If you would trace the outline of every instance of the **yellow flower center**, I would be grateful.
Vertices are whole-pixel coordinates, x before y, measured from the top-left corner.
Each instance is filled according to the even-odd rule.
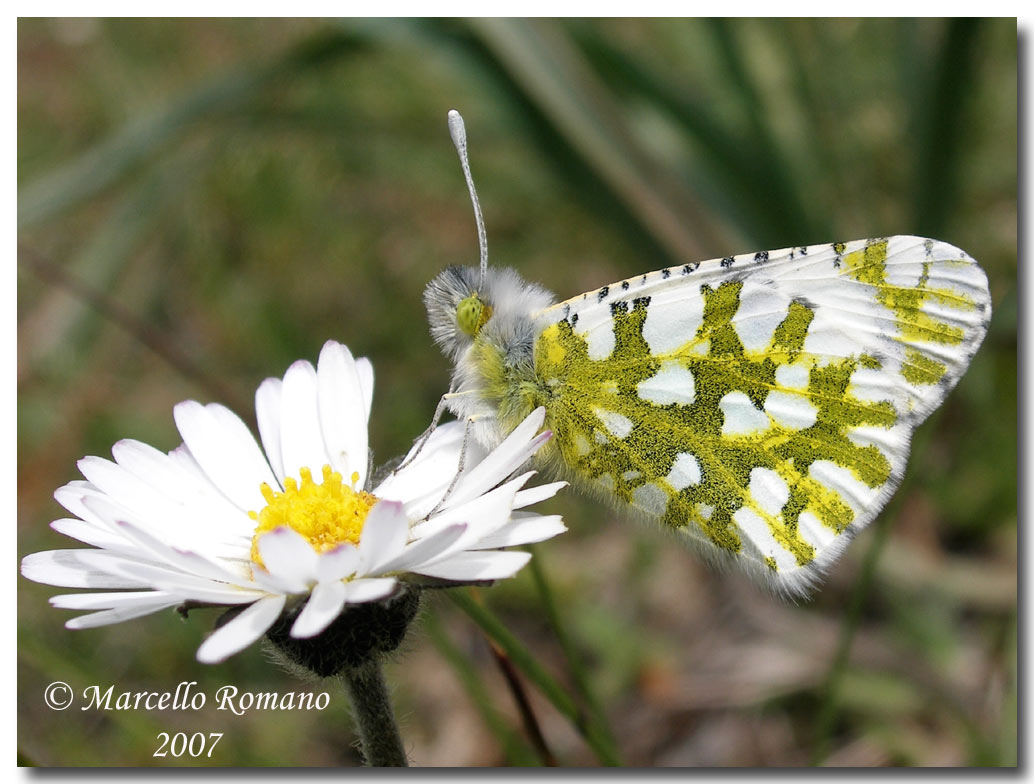
[[[278,527],[287,526],[305,537],[316,552],[326,552],[344,542],[358,544],[366,517],[378,499],[370,493],[355,490],[354,486],[360,476],[353,472],[350,486],[343,483],[342,475],[326,465],[322,469],[323,481],[320,485],[314,482],[309,468],[300,468],[301,484],[291,477],[284,479],[285,490],[281,491],[274,490],[265,482],[260,487],[267,504],[260,512],[250,511],[249,516],[258,523],[252,540],[251,560],[263,566],[258,547],[258,540],[264,534]]]

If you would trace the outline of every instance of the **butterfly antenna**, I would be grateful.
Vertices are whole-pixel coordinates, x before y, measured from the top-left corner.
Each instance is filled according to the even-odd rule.
[[[472,177],[469,162],[467,147],[467,140],[464,122],[458,111],[450,110],[448,114],[448,122],[450,134],[460,158],[461,164],[471,198],[474,209],[477,226],[480,255],[480,276],[479,291],[483,286],[488,262],[487,239],[481,208]]]

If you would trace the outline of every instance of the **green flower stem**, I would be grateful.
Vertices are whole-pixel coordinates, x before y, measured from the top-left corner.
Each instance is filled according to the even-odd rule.
[[[361,741],[365,764],[374,767],[408,767],[408,761],[403,747],[379,661],[372,657],[364,664],[357,667],[346,667],[342,672],[350,696]]]
[[[586,721],[582,713],[566,691],[546,671],[538,662],[530,651],[509,631],[501,621],[483,605],[475,601],[465,589],[448,591],[449,598],[456,604],[505,652],[510,659],[542,693],[560,713],[569,720],[603,764],[610,766],[620,766],[620,761],[596,725]]]

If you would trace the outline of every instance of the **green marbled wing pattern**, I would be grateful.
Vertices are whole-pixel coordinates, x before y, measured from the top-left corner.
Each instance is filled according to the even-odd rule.
[[[756,253],[657,271],[581,295],[535,315],[541,329],[533,351],[539,396],[554,434],[551,456],[568,478],[684,535],[715,557],[735,560],[789,593],[801,593],[842,550],[852,535],[875,517],[903,476],[912,430],[946,397],[983,339],[990,312],[986,276],[967,254],[945,243],[913,237],[894,237]]]

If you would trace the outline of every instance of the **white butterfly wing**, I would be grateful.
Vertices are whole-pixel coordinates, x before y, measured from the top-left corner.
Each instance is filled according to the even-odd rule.
[[[991,311],[986,275],[966,253],[944,242],[903,236],[757,253],[660,270],[583,294],[537,313],[536,373],[552,393],[547,410],[558,454],[571,477],[611,495],[705,545],[704,549],[741,562],[789,592],[800,592],[838,555],[852,535],[874,518],[903,477],[912,432],[954,386],[983,339]]]

